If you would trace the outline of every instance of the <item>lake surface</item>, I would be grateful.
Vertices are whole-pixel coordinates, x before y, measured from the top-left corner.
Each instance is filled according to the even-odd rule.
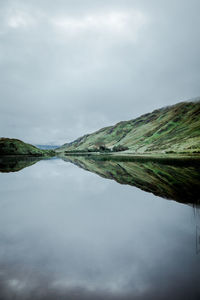
[[[181,185],[184,175],[179,173],[184,168],[175,166],[161,166],[149,164],[108,163],[81,160],[67,159],[54,159],[29,162],[29,167],[22,163],[5,165],[1,163],[0,186],[0,300],[49,299],[118,299],[200,299],[200,212],[198,206],[198,171],[189,166],[185,166],[186,182]],[[176,178],[181,174],[176,183],[169,175],[173,171]],[[192,184],[192,171],[194,174],[194,188]]]

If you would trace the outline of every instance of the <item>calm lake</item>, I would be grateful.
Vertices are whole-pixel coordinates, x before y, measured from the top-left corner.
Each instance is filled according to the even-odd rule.
[[[0,190],[0,300],[46,299],[50,300],[65,299],[118,299],[163,299],[200,299],[200,212],[198,206],[200,195],[200,167],[187,164],[183,166],[140,162],[98,161],[81,158],[66,157],[65,160],[59,159],[24,162],[5,163],[1,160]]]

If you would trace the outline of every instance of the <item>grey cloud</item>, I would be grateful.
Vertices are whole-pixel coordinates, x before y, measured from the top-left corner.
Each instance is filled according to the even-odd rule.
[[[63,143],[72,140],[81,135],[122,120],[130,119],[151,110],[199,95],[200,91],[199,85],[200,73],[199,50],[200,22],[198,14],[200,7],[199,1],[194,0],[190,1],[160,1],[156,0],[144,1],[80,1],[0,1],[1,8],[0,49],[0,81],[1,93],[0,108],[1,136],[17,137],[33,143],[46,143],[50,142]],[[145,21],[137,30],[136,17],[136,11],[144,17]],[[110,14],[114,14],[114,22],[109,25],[108,21]],[[124,31],[115,33],[117,26],[124,26]],[[122,15],[125,14],[125,22]]]

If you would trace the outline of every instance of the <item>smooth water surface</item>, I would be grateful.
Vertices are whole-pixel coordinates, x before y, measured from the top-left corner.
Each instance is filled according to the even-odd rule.
[[[143,191],[133,186],[120,184],[115,181],[103,178],[93,173],[84,170],[69,162],[58,159],[40,161],[26,168],[10,173],[0,173],[0,300],[17,299],[29,299],[140,299],[200,299],[200,287],[199,210],[189,205],[165,199]]]

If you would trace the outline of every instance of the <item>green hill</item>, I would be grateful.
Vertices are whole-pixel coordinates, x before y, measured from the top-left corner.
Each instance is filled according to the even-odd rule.
[[[195,102],[182,102],[175,105],[162,108],[141,116],[133,120],[119,122],[116,125],[103,128],[91,134],[85,135],[70,143],[65,144],[56,151],[67,151],[71,152],[78,151],[95,151],[107,149],[109,151],[113,149],[118,151],[128,149],[124,152],[137,153],[200,153],[200,101]]]
[[[23,141],[16,139],[4,138],[0,138],[0,156],[11,156],[15,155],[32,156],[42,157],[43,156],[50,156],[54,155],[55,152],[51,150],[42,150],[30,144],[24,143]]]

